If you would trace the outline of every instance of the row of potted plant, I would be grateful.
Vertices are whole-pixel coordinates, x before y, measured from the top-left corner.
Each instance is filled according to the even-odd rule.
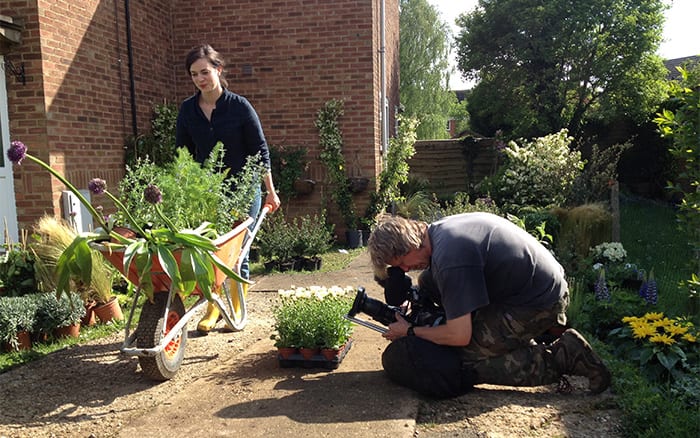
[[[73,326],[79,326],[86,312],[82,298],[76,293],[63,294],[57,297],[55,293],[37,293],[14,297],[0,297],[0,342],[14,350],[19,349],[22,335],[34,334],[41,338],[60,336],[56,329]]]
[[[311,356],[323,349],[333,350],[337,352],[343,349],[350,340],[353,328],[351,322],[345,318],[352,305],[355,289],[349,286],[344,288],[337,286],[328,287],[320,286],[312,286],[307,288],[301,287],[278,291],[278,302],[273,312],[275,323],[274,327],[275,333],[272,337],[282,357],[287,357],[283,352],[294,353],[288,350],[308,351]]]
[[[260,255],[266,260],[266,264],[269,269],[275,269],[280,271],[293,270],[315,270],[320,268],[321,262],[319,255],[330,250],[334,241],[333,231],[334,225],[327,223],[325,211],[318,215],[306,215],[288,220],[280,210],[264,222],[258,235],[256,243]]]

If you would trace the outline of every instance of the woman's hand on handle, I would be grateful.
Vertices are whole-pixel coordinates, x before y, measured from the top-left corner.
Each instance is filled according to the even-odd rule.
[[[271,213],[275,211],[280,207],[281,203],[280,199],[276,192],[272,191],[274,192],[268,192],[266,196],[265,203],[265,205],[269,207]]]

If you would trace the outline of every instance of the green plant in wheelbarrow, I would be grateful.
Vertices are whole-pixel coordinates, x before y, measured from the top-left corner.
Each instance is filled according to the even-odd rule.
[[[122,193],[127,203],[108,191],[105,180],[94,178],[87,187],[94,196],[106,196],[119,213],[104,217],[100,208],[93,207],[77,189],[59,173],[42,161],[28,154],[26,145],[13,140],[7,156],[16,165],[26,158],[41,166],[64,184],[90,212],[98,226],[94,231],[79,233],[63,251],[55,265],[56,288],[58,295],[67,294],[75,283],[88,284],[94,272],[92,254],[96,249],[148,298],[143,305],[136,330],[131,333],[131,315],[126,324],[126,339],[121,349],[124,353],[138,355],[143,373],[156,380],[165,380],[173,377],[182,362],[187,335],[184,299],[195,291],[203,296],[188,312],[189,316],[203,303],[214,300],[221,306],[227,303],[232,326],[238,330],[245,324],[245,308],[240,286],[238,297],[230,296],[225,280],[231,279],[240,285],[251,283],[239,275],[234,264],[247,235],[247,228],[253,221],[249,218],[238,224],[234,223],[245,211],[246,217],[254,194],[260,189],[260,164],[249,159],[248,171],[229,178],[220,170],[223,154],[221,145],[216,146],[208,162],[201,166],[180,149],[174,163],[163,169],[148,163],[129,169]],[[168,201],[172,196],[174,203],[166,204],[159,183],[167,188]],[[203,213],[215,221],[202,220],[191,212]],[[225,300],[218,295],[223,287]]]
[[[156,263],[184,296],[191,294],[197,286],[208,300],[216,286],[215,267],[237,282],[251,283],[223,263],[216,254],[218,249],[214,242],[219,233],[212,222],[203,222],[199,227],[178,229],[169,218],[164,215],[160,205],[163,199],[160,189],[155,184],[148,184],[143,191],[143,200],[150,204],[155,217],[165,226],[151,229],[135,218],[121,200],[108,191],[104,180],[97,178],[90,181],[88,188],[93,195],[106,195],[126,219],[128,227],[133,233],[125,234],[119,232],[120,228],[113,218],[105,219],[66,178],[41,160],[27,153],[27,147],[19,141],[13,141],[8,152],[8,158],[14,163],[19,164],[26,158],[41,166],[64,184],[88,210],[99,225],[95,231],[80,233],[63,252],[56,264],[57,294],[70,293],[72,279],[77,279],[86,284],[90,283],[93,262],[90,244],[97,241],[109,251],[123,251],[123,272],[129,272],[133,265],[137,274],[137,285],[152,302],[154,291],[150,272]]]

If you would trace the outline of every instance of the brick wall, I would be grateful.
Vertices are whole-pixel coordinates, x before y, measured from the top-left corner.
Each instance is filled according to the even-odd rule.
[[[472,137],[467,137],[463,139],[439,140],[426,140],[415,142],[416,154],[409,160],[410,174],[412,178],[428,180],[430,189],[440,196],[448,196],[456,192],[464,192],[471,193],[471,189],[486,176],[491,176],[496,169],[497,158],[492,139],[476,139]]]
[[[132,105],[136,108],[136,122],[140,134],[149,129],[153,104],[166,101],[178,103],[195,91],[183,66],[185,53],[193,46],[205,42],[212,44],[228,60],[227,77],[231,90],[247,97],[259,112],[270,145],[307,146],[312,163],[306,176],[319,181],[313,194],[286,207],[292,215],[317,211],[322,204],[322,195],[327,193],[324,168],[318,161],[318,134],[314,124],[317,112],[328,99],[345,99],[345,115],[340,121],[350,173],[373,177],[381,170],[379,115],[379,55],[380,49],[379,0],[313,0],[298,2],[271,0],[208,0],[204,2],[154,0],[130,3],[134,97],[132,102],[124,1],[75,0],[70,2],[40,1],[16,1],[0,7],[0,13],[25,21],[21,44],[7,56],[15,62],[25,62],[27,86],[7,80],[11,137],[26,142],[31,152],[44,158],[82,188],[93,176],[106,179],[109,187],[114,187],[123,174],[123,148],[127,138],[133,134]],[[60,194],[63,187],[36,166],[24,165],[14,171],[20,229],[25,228],[45,212],[60,214]],[[398,67],[398,0],[386,0],[387,34],[386,57],[388,70]],[[391,117],[398,102],[398,73],[387,75]],[[359,212],[368,198],[366,193],[358,196]]]

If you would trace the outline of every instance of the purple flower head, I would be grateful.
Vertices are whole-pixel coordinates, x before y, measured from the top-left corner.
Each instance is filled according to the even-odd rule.
[[[597,280],[594,285],[594,292],[596,300],[603,300],[607,301],[611,299],[610,293],[605,278],[605,272],[603,268]]]
[[[25,158],[27,149],[26,145],[20,141],[12,141],[10,147],[7,152],[8,159],[15,164],[21,164],[21,161]]]
[[[152,204],[159,204],[162,200],[162,194],[160,190],[157,186],[153,184],[149,184],[144,190],[144,199],[148,202]]]
[[[106,189],[106,181],[102,179],[98,178],[95,178],[88,182],[88,188],[90,192],[96,195],[99,195],[104,193]]]

